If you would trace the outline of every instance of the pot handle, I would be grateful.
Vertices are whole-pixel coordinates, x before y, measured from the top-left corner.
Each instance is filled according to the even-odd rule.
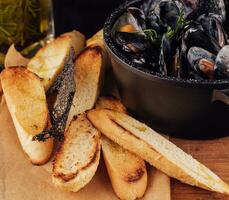
[[[219,101],[224,103],[228,105],[229,105],[229,90],[215,90],[213,91],[212,102]]]

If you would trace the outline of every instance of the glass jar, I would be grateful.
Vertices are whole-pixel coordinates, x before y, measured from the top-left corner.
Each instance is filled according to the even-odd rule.
[[[31,53],[35,49],[54,38],[54,25],[52,5],[52,0],[0,0],[0,64],[3,64],[4,60],[4,56],[10,46],[10,45],[14,43],[17,49],[22,52],[23,55],[27,55]]]

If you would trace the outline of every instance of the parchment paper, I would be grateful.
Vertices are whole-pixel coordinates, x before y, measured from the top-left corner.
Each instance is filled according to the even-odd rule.
[[[0,200],[74,200],[111,200],[118,199],[115,195],[112,189],[104,164],[103,159],[101,159],[99,167],[92,181],[83,189],[76,193],[62,191],[61,189],[57,188],[52,184],[51,175],[51,170],[52,166],[51,161],[47,164],[43,166],[33,166],[29,161],[23,151],[18,140],[17,135],[5,102],[3,95],[0,93]],[[152,199],[151,192],[152,194],[151,184],[148,184],[147,192],[143,199],[148,200]],[[154,169],[151,166],[148,171],[149,183],[152,181]]]

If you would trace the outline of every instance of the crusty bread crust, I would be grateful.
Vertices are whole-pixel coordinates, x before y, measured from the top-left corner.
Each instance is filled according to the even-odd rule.
[[[54,184],[66,190],[76,192],[90,182],[96,171],[99,163],[101,143],[100,138],[100,133],[94,128],[86,117],[86,114],[82,114],[72,120],[65,134],[65,139],[56,155],[55,160],[53,164],[53,173],[52,175]]]
[[[74,80],[75,78],[76,91],[77,91],[74,96],[73,102],[70,110],[67,122],[67,127],[74,116],[93,108],[99,95],[102,86],[104,71],[104,67],[103,50],[98,46],[94,46],[92,47],[90,46],[86,48],[77,56],[75,63],[75,70],[74,74],[75,74]]]
[[[37,76],[28,70],[24,68],[20,67],[12,67],[4,70],[1,74],[1,81],[6,102],[15,126],[19,139],[23,149],[28,156],[32,163],[36,165],[40,165],[46,163],[50,158],[52,153],[53,145],[53,139],[49,139],[44,142],[32,141],[33,136],[43,131],[50,126],[49,121],[49,115],[46,101],[45,92],[40,80]]]
[[[105,110],[90,110],[87,114],[88,119],[92,122],[94,126],[110,139],[125,148],[134,153],[138,155],[155,167],[163,172],[169,176],[177,179],[185,183],[205,189],[225,194],[229,194],[229,186],[224,182],[216,175],[207,168],[170,142],[161,136],[144,124],[137,121],[125,114],[109,110],[103,109]],[[177,159],[172,159],[171,156],[177,157]]]
[[[145,163],[143,159],[136,155],[123,148],[118,144],[113,142],[104,136],[102,138],[102,149],[103,155],[108,173],[114,190],[116,194],[120,199],[127,200],[133,200],[141,197],[144,195],[147,185],[147,173]],[[106,108],[126,113],[126,108],[119,100],[112,97],[100,97],[96,103],[96,109],[102,108]]]

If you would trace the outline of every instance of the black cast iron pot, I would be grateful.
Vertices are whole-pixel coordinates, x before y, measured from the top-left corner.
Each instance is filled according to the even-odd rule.
[[[162,75],[147,71],[143,69],[136,68],[133,63],[126,59],[124,55],[119,50],[112,40],[110,35],[113,25],[119,16],[130,6],[138,6],[142,1],[140,0],[133,0],[124,3],[112,12],[107,19],[104,26],[104,40],[112,62],[113,71],[116,78],[121,97],[123,102],[130,112],[152,126],[155,129],[169,135],[188,138],[205,138],[225,136],[229,135],[229,112],[228,107],[229,99],[227,96],[227,90],[229,92],[229,80],[219,80],[211,81],[207,80],[201,81],[180,79],[172,77],[163,77]]]

